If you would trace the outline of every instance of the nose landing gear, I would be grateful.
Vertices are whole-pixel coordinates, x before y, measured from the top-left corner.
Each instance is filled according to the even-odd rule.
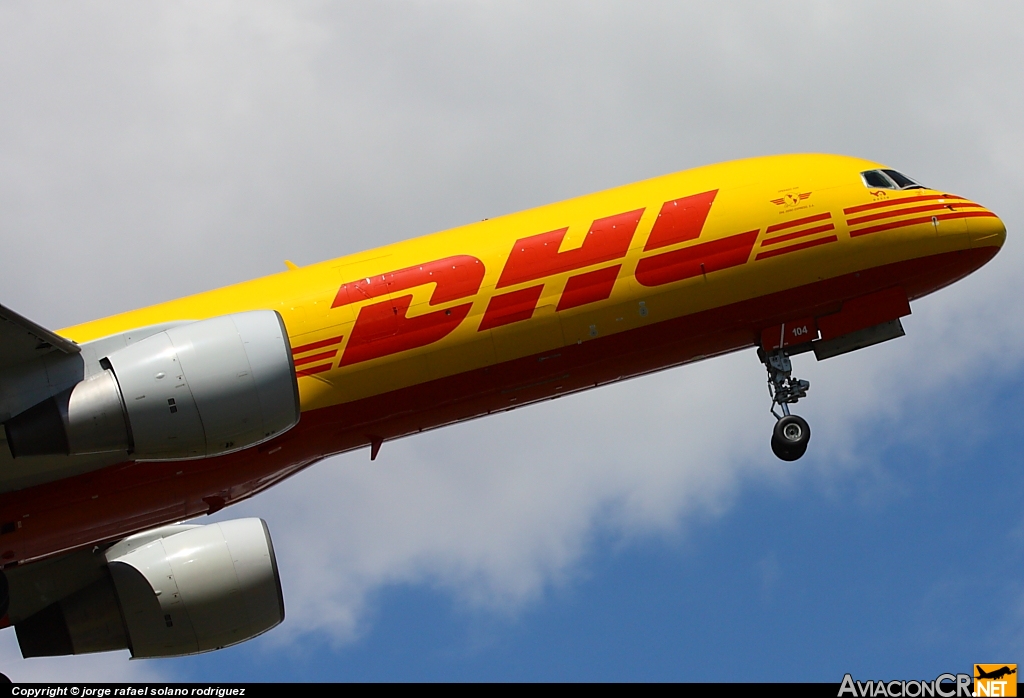
[[[798,379],[792,376],[792,365],[789,354],[784,347],[767,352],[760,348],[758,353],[768,372],[769,393],[772,399],[771,411],[777,420],[771,439],[771,447],[774,454],[783,461],[795,461],[805,454],[810,437],[810,429],[808,423],[801,417],[790,414],[789,405],[806,396],[810,386],[809,381]],[[782,415],[775,411],[778,405]]]

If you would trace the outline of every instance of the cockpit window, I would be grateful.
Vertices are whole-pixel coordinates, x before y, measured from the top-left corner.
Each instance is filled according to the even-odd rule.
[[[924,188],[923,186],[906,176],[894,170],[887,169],[882,172],[895,182],[900,189],[915,189]]]
[[[897,185],[887,177],[879,170],[870,170],[861,173],[862,178],[866,186],[870,188],[896,189]]]
[[[894,170],[888,169],[883,170],[871,170],[860,173],[865,186],[871,188],[894,189],[904,190],[909,189],[920,189],[924,187],[920,184],[900,173]]]

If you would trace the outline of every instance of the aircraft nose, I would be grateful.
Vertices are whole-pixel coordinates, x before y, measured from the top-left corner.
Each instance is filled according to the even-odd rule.
[[[971,245],[974,249],[989,247],[1001,248],[1005,241],[1006,235],[1005,225],[997,215],[988,209],[984,209],[977,214],[967,219],[967,222]]]

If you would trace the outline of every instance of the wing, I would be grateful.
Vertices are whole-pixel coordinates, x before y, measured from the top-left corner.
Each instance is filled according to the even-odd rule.
[[[42,327],[0,304],[0,370],[12,366],[41,357],[52,352],[59,352],[65,354],[75,354],[81,352],[77,344]]]
[[[81,349],[77,344],[42,327],[4,306],[0,306],[0,422],[5,422],[11,417],[72,386],[83,378],[84,373]],[[14,466],[6,442],[0,444],[0,493],[26,486],[41,477],[47,480],[47,472],[52,463],[38,459]],[[0,428],[0,442],[6,441],[4,430]],[[67,459],[49,459],[65,463]]]

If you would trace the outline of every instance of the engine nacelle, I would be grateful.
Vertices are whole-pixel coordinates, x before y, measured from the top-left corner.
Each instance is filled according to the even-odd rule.
[[[270,533],[261,518],[228,521],[204,526],[167,527],[182,530],[166,537],[135,536],[113,546],[106,553],[110,575],[15,625],[23,657],[52,656],[130,649],[133,657],[167,657],[194,654],[233,645],[259,635],[284,621],[284,603]]]
[[[228,453],[261,443],[294,426],[299,418],[298,387],[287,334],[279,314],[274,311],[250,311],[182,325],[156,334],[108,355],[101,363],[106,370],[10,419],[4,426],[12,456],[67,455],[125,451],[138,460],[160,460],[207,457]]]

